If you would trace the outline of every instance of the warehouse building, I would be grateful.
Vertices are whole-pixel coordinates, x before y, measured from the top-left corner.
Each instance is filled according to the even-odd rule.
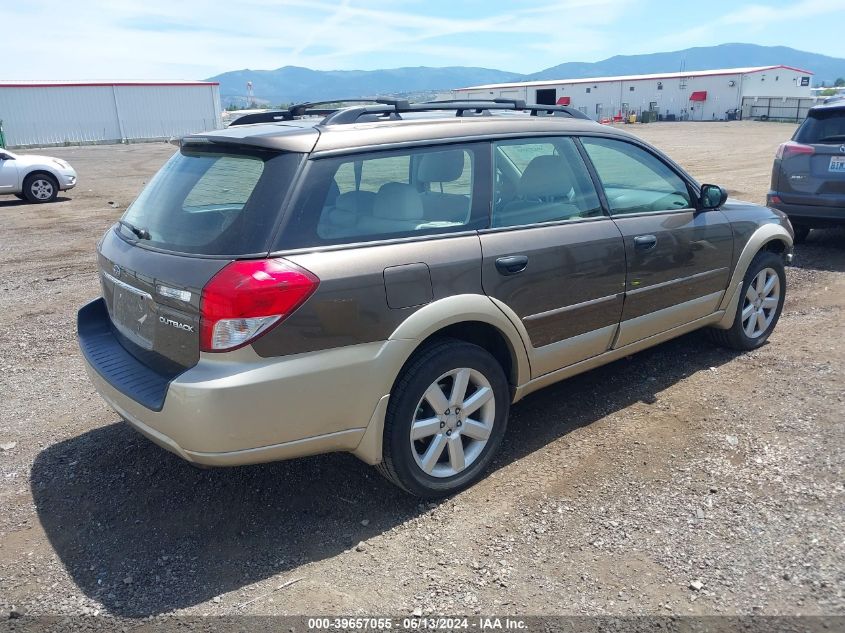
[[[215,82],[181,81],[87,81],[83,82],[61,81],[0,81],[0,119],[6,147],[35,147],[70,144],[111,143],[163,139],[221,127],[219,84]]]
[[[571,79],[484,85],[457,89],[444,96],[460,99],[510,98],[545,104],[569,105],[578,109],[597,120],[627,117],[631,114],[654,113],[663,120],[720,120],[729,118],[728,111],[740,111],[747,118],[795,119],[804,117],[811,103],[811,72],[782,65],[625,76]]]

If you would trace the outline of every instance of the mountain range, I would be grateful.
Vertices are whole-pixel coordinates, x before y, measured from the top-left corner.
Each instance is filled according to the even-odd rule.
[[[814,85],[831,84],[838,78],[845,77],[845,60],[780,46],[764,46],[736,43],[641,55],[618,55],[596,62],[566,62],[528,75],[494,69],[458,66],[448,67],[410,67],[369,71],[353,70],[320,71],[288,65],[274,70],[238,70],[223,73],[208,79],[219,82],[223,105],[249,105],[246,83],[252,81],[255,103],[276,105],[285,103],[324,99],[390,95],[423,98],[432,97],[437,92],[459,87],[492,83],[549,79],[563,79],[697,70],[782,64],[812,71]]]

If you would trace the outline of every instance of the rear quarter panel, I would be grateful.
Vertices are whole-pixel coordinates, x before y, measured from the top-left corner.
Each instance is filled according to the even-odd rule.
[[[387,340],[400,324],[424,305],[453,295],[466,294],[483,294],[481,283],[481,249],[478,235],[471,234],[393,243],[377,244],[298,254],[287,254],[285,258],[314,273],[320,280],[319,288],[309,300],[279,326],[256,341],[252,346],[259,355],[268,357],[302,353],[343,346]],[[396,267],[410,265],[415,272],[423,268],[417,264],[426,264],[430,274],[430,291],[422,292],[430,301],[399,308],[390,308],[385,282],[385,269],[391,279]]]

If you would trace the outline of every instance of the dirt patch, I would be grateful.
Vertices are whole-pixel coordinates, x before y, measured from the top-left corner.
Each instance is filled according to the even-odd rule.
[[[503,450],[489,476],[474,488],[440,504],[421,504],[403,495],[350,455],[331,455],[256,467],[199,471],[144,440],[120,422],[92,390],[77,352],[74,330],[76,308],[98,294],[93,245],[175,148],[164,144],[51,149],[78,169],[81,185],[55,204],[37,207],[0,199],[0,393],[0,444],[13,446],[0,452],[0,609],[16,606],[32,614],[109,614],[133,619],[164,614],[412,613],[625,614],[844,613],[845,556],[842,549],[845,416],[845,232],[816,230],[796,252],[796,266],[789,270],[786,310],[768,346],[743,356],[714,347],[698,332],[543,390],[515,406]],[[763,202],[775,149],[795,128],[773,122],[626,125],[670,155],[702,181],[725,185],[736,198]],[[271,594],[274,588],[296,577],[304,580]]]

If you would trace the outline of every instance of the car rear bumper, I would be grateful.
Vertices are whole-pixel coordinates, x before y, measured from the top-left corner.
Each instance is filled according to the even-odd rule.
[[[805,202],[798,203],[773,200],[779,194],[771,192],[767,196],[767,205],[783,212],[794,222],[808,221],[824,224],[836,224],[845,223],[845,196],[834,198],[827,196],[814,201],[822,204],[809,204]]]
[[[250,347],[223,354],[203,354],[196,366],[166,380],[161,406],[158,411],[139,402],[143,398],[126,386],[126,373],[132,370],[126,363],[115,362],[120,350],[98,356],[85,329],[80,327],[80,343],[88,373],[97,391],[118,414],[149,439],[191,462],[217,466],[250,464],[336,451],[354,451],[360,443],[381,399],[390,391],[394,376],[390,370],[409,353],[410,340],[383,341],[273,359],[260,358]],[[100,348],[114,345],[101,330]]]

